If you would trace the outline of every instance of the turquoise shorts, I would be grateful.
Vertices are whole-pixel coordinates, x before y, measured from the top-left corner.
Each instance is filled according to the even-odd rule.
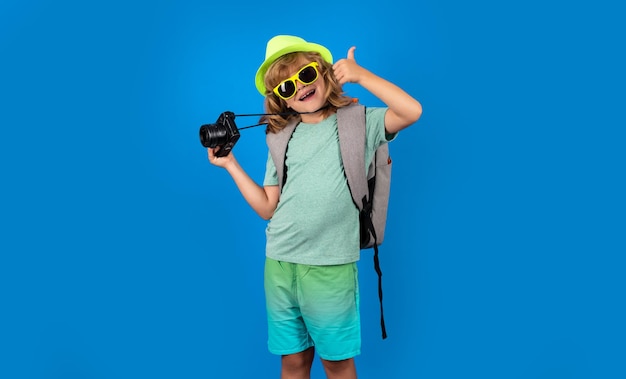
[[[282,262],[266,258],[265,269],[265,287],[268,321],[268,348],[271,353],[279,355],[295,354],[314,346],[319,356],[326,360],[341,360],[354,357],[360,353],[361,341],[359,306],[358,274],[356,263],[327,266],[314,266]]]

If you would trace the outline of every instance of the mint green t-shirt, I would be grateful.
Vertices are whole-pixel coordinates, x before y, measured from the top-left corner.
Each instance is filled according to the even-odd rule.
[[[289,143],[285,162],[287,169],[287,179],[282,191],[278,205],[266,229],[266,256],[274,260],[311,265],[330,265],[343,264],[357,261],[360,256],[358,211],[351,197],[344,172],[339,145],[336,114],[316,124],[300,123],[295,129]],[[370,162],[376,149],[382,144],[394,139],[396,135],[386,135],[384,127],[384,118],[387,108],[375,108],[367,107],[366,112],[366,162]],[[270,154],[268,154],[264,186],[278,185],[277,172]]]

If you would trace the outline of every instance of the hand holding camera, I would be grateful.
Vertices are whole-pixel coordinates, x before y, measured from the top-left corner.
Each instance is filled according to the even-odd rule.
[[[214,124],[206,124],[201,126],[199,132],[200,141],[203,146],[209,148],[218,148],[214,152],[215,157],[223,157],[229,154],[240,137],[240,134],[234,120],[235,116],[233,112],[227,111],[222,113]]]

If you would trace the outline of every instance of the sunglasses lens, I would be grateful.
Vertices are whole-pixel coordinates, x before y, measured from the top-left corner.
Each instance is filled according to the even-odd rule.
[[[317,71],[314,67],[310,66],[305,68],[299,73],[299,80],[304,83],[308,84],[316,80],[317,78]]]
[[[278,87],[278,91],[279,95],[285,98],[291,97],[295,92],[296,88],[295,87],[295,83],[291,80],[287,80],[289,81],[282,82]]]

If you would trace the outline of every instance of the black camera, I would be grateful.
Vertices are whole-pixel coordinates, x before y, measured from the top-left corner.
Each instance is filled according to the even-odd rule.
[[[240,137],[239,131],[234,121],[235,117],[234,112],[226,111],[219,116],[215,124],[205,124],[200,127],[199,134],[201,143],[204,147],[211,148],[220,147],[215,153],[215,156],[220,157],[228,155]]]

